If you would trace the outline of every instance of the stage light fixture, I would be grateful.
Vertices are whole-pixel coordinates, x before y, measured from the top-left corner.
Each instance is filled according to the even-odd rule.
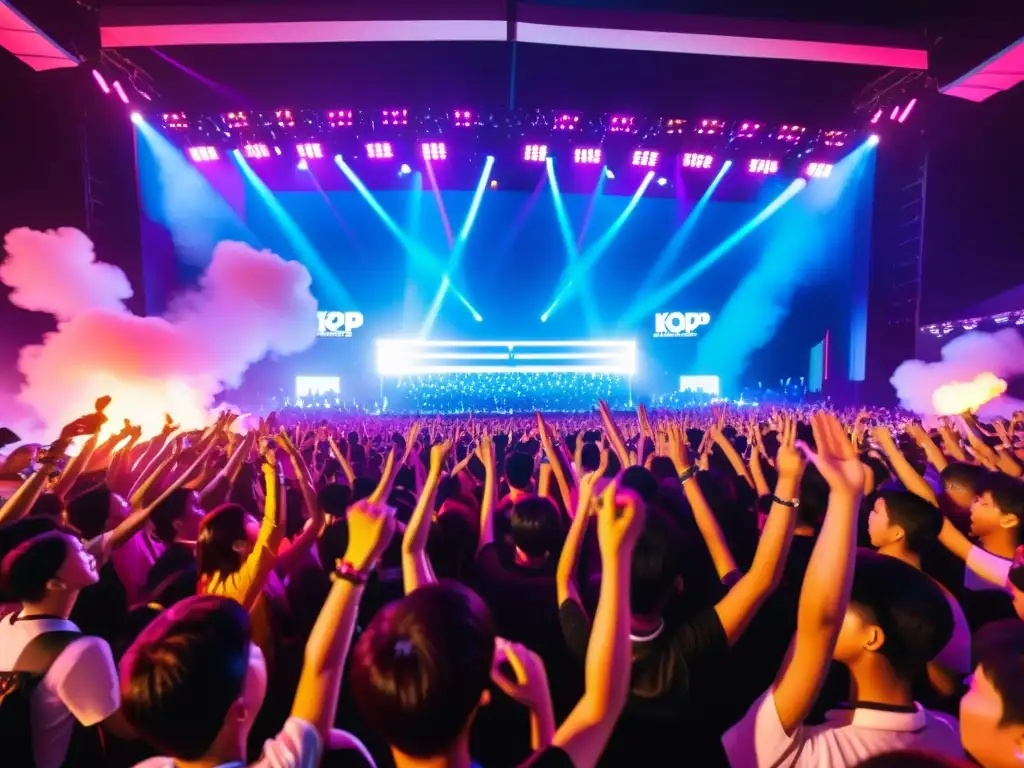
[[[665,133],[671,135],[676,134],[680,134],[684,131],[686,120],[679,118],[669,118],[664,122]]]
[[[657,165],[660,155],[659,151],[643,150],[638,149],[634,151],[632,158],[632,166],[647,167],[651,168]]]
[[[898,104],[893,107],[893,108],[890,114],[890,120],[895,121],[900,113],[900,105]]]
[[[609,127],[610,132],[633,132],[634,128],[634,117],[630,116],[617,115],[613,115],[610,120]]]
[[[806,131],[806,126],[783,124],[776,136],[776,140],[792,144],[799,142],[803,137]]]
[[[683,154],[682,164],[684,168],[688,168],[702,170],[707,170],[712,167],[714,160],[713,155],[705,153],[691,153]]]
[[[777,173],[779,169],[779,164],[777,160],[760,158],[752,158],[748,164],[748,172],[757,174],[770,175]]]
[[[472,123],[472,119],[473,115],[471,111],[467,110],[455,110],[453,113],[453,119],[455,127],[469,127]]]
[[[737,127],[736,138],[754,138],[757,133],[761,128],[761,124],[756,122],[744,121]]]
[[[575,148],[574,153],[574,162],[578,164],[600,164],[602,161],[602,152],[600,148]]]
[[[548,152],[548,146],[544,144],[527,144],[524,149],[523,159],[528,162],[545,162]]]
[[[353,124],[353,110],[331,110],[327,112],[328,122],[331,128],[342,127],[351,127]]]
[[[839,130],[829,130],[822,133],[822,140],[825,146],[830,147],[843,147],[848,142],[849,136],[848,132]]]
[[[898,116],[897,121],[902,124],[906,121],[910,114],[913,110],[917,103],[917,99],[913,97],[910,101]]]
[[[425,160],[433,161],[446,160],[447,156],[446,144],[443,142],[426,142],[421,145],[422,154]]]
[[[408,175],[413,171],[410,165],[404,162],[400,167],[399,171],[399,175],[402,176]]]
[[[94,69],[92,71],[92,76],[100,89],[105,94],[110,94],[111,89],[103,75],[98,70]]]
[[[246,113],[240,111],[226,113],[221,115],[221,121],[227,128],[234,129],[244,128],[249,126],[249,120]]]
[[[246,158],[251,159],[262,159],[270,157],[270,149],[265,143],[248,143],[243,146],[243,153]]]
[[[380,160],[385,159],[393,159],[394,155],[392,146],[390,142],[373,142],[366,144],[367,157],[370,159]]]
[[[408,124],[408,109],[391,109],[382,111],[382,124],[394,126],[404,125]]]
[[[665,177],[659,177],[656,182],[659,186],[663,187],[667,185],[668,181]]]
[[[563,113],[555,117],[554,126],[557,130],[575,130],[580,120],[580,116],[568,113]]]
[[[805,175],[811,178],[825,178],[830,177],[834,166],[833,164],[827,163],[812,162],[808,164],[805,170]]]
[[[871,124],[877,124],[881,118],[883,114],[883,109],[879,108],[872,117],[870,121]]]
[[[298,170],[303,171],[309,171],[309,166],[307,160],[303,158],[299,160],[296,166]]]
[[[162,113],[162,120],[164,128],[175,130],[184,130],[189,128],[189,123],[186,114],[182,112],[175,112],[171,113]]]
[[[132,123],[136,125],[140,125],[145,122],[142,114],[134,110],[130,115],[130,119]]]
[[[112,85],[112,88],[119,98],[123,103],[127,104],[129,103],[129,99],[120,82],[115,80]]]
[[[867,140],[867,144],[870,146],[877,146],[880,142],[880,136],[877,134],[871,134]]]
[[[305,159],[322,159],[323,157],[322,148],[320,143],[312,142],[308,142],[304,143],[299,143],[296,147],[299,157]]]
[[[282,154],[282,150],[279,146],[275,146],[274,148],[274,152],[276,156],[280,156]]]
[[[721,133],[724,128],[724,122],[716,119],[703,119],[696,126],[696,133],[703,135],[713,135]]]
[[[605,170],[605,177],[610,180],[615,178],[615,176],[611,169],[606,167]]]
[[[211,146],[196,146],[188,148],[189,157],[195,162],[206,162],[219,160],[219,154],[216,148]]]
[[[275,115],[278,127],[295,127],[295,122],[292,111],[288,109],[275,110]]]

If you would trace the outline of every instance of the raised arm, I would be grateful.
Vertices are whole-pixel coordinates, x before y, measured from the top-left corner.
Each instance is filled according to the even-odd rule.
[[[328,441],[331,452],[339,463],[344,474],[351,488],[354,483],[355,479],[355,474],[353,469],[335,441],[333,437],[329,437]]]
[[[288,437],[286,432],[282,430],[277,437],[278,445],[283,449],[290,459],[308,517],[306,525],[294,540],[287,552],[281,554],[276,564],[280,574],[288,574],[314,544],[322,532],[325,524],[325,513],[319,503],[311,481],[309,472],[304,460],[292,441]]]
[[[619,459],[621,467],[626,468],[634,464],[634,457],[631,457],[628,451],[621,431],[616,423],[612,414],[608,406],[602,399],[599,403],[600,414],[608,438]]]
[[[485,433],[481,437],[477,453],[485,468],[485,480],[481,511],[480,537],[478,545],[478,552],[494,541],[494,517],[497,504],[497,474],[494,445],[490,435]]]
[[[404,590],[406,595],[422,586],[436,582],[426,551],[433,514],[436,495],[446,457],[451,447],[450,441],[432,446],[430,454],[430,468],[402,540],[402,566]]]
[[[560,555],[556,572],[556,592],[559,607],[567,600],[573,600],[577,603],[582,603],[575,583],[575,576],[580,552],[590,517],[593,494],[597,481],[603,476],[608,464],[608,451],[604,450],[601,457],[601,465],[596,472],[583,476],[580,483],[576,510]]]
[[[752,489],[756,488],[754,480],[747,466],[730,440],[725,437],[721,429],[714,427],[711,431],[711,437],[715,444],[722,450],[736,474],[747,482]]]
[[[945,470],[949,463],[942,451],[920,424],[912,422],[906,426],[906,432],[924,451],[929,462],[934,466],[937,471],[941,472]]]
[[[932,488],[912,466],[898,446],[888,428],[881,426],[871,428],[870,434],[879,445],[889,461],[897,477],[907,490],[937,506],[938,501]]]
[[[390,541],[395,529],[394,514],[384,505],[358,501],[350,507],[347,514],[349,541],[344,560],[345,576],[336,578],[306,644],[303,666],[292,709],[292,716],[312,724],[326,744],[335,721],[342,677],[367,576],[373,569]]]
[[[796,424],[795,418],[785,425],[777,457],[779,475],[771,508],[750,569],[714,607],[731,645],[739,638],[763,603],[781,582],[796,520],[799,487],[804,468],[804,461],[795,446]]]
[[[864,482],[864,470],[841,425],[834,415],[816,414],[810,418],[818,451],[815,455],[805,445],[800,447],[818,469],[830,488],[828,507],[823,525],[809,561],[800,596],[796,635],[773,687],[776,710],[784,730],[790,736],[803,723],[822,687],[845,614],[852,586],[857,535],[858,509]]]
[[[569,511],[572,507],[572,502],[570,488],[559,454],[555,448],[553,436],[541,413],[536,413],[539,434],[544,453],[547,457],[549,465],[556,479],[563,502],[563,508]]]

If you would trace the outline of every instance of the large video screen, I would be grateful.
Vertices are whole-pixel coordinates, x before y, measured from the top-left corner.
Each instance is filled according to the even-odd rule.
[[[863,315],[873,175],[860,170],[806,183],[775,177],[744,181],[744,194],[703,197],[712,177],[674,179],[673,194],[653,187],[634,200],[631,184],[566,185],[556,194],[542,164],[533,189],[512,189],[486,184],[474,212],[474,188],[437,190],[417,171],[387,189],[356,190],[329,161],[315,172],[261,173],[258,182],[229,160],[201,171],[211,190],[226,201],[216,212],[192,202],[196,217],[186,238],[187,216],[168,217],[166,178],[161,178],[160,162],[140,151],[140,182],[144,204],[143,238],[147,261],[172,259],[177,283],[189,284],[202,271],[204,254],[219,238],[243,239],[309,265],[321,311],[317,346],[290,362],[289,374],[341,375],[346,382],[374,376],[376,339],[425,337],[448,340],[544,340],[633,339],[638,349],[637,388],[665,392],[677,388],[680,376],[718,376],[724,391],[806,375],[812,349],[829,333],[834,370],[845,374]],[[147,292],[164,292],[173,281],[148,279]],[[447,274],[449,286],[442,301],[436,299]],[[728,172],[742,178],[747,170],[739,166]],[[166,296],[148,303],[159,308]]]

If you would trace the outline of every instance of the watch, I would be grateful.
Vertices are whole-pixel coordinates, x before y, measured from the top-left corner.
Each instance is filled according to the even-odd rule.
[[[358,586],[365,585],[368,579],[369,573],[365,571],[361,571],[347,561],[341,561],[338,565],[333,575],[333,578],[347,581]]]
[[[696,474],[698,470],[695,465],[689,467],[679,474],[679,479],[682,484],[693,478]]]
[[[800,504],[799,498],[794,499],[789,501],[784,500],[775,495],[771,495],[772,502],[786,507],[793,508],[798,508]]]

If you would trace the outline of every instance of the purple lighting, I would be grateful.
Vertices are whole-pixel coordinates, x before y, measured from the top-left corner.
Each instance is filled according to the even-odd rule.
[[[632,165],[640,167],[655,167],[658,162],[660,154],[658,151],[640,150],[639,149],[634,151],[632,158]]]
[[[353,124],[353,110],[331,110],[327,112],[328,122],[331,128],[340,127],[351,127]]]
[[[564,113],[556,116],[554,123],[556,129],[561,130],[575,130],[575,128],[579,122],[579,115],[575,115]]]
[[[714,135],[722,132],[724,125],[723,121],[712,119],[704,119],[696,126],[696,133],[704,135]]]
[[[308,143],[301,143],[297,145],[297,151],[300,158],[307,159],[320,159],[323,157],[321,145],[319,143],[312,142]]]
[[[777,173],[779,169],[779,164],[777,160],[769,159],[760,159],[756,158],[750,160],[748,166],[748,172],[757,174],[770,175]]]
[[[834,166],[833,164],[825,163],[812,162],[805,168],[805,175],[811,178],[825,178],[830,177]]]
[[[632,132],[633,130],[634,117],[628,116],[615,115],[611,117],[609,128],[611,132]]]
[[[440,160],[447,160],[446,144],[442,142],[426,142],[421,145],[422,153],[425,160],[433,161]]]
[[[754,138],[756,134],[761,128],[761,124],[755,122],[744,121],[739,126],[736,134],[737,138]]]
[[[215,161],[219,159],[219,154],[216,148],[211,146],[197,146],[188,148],[188,153],[191,159],[195,162],[204,162]]]
[[[261,159],[270,157],[270,149],[266,144],[260,143],[248,144],[248,143],[243,146],[244,157],[252,159]]]
[[[162,113],[163,124],[165,128],[178,130],[187,129],[189,125],[186,114],[182,112],[176,112],[172,113]]]
[[[523,159],[528,162],[543,162],[547,159],[548,149],[547,145],[541,144],[527,144],[524,149]]]
[[[111,90],[104,77],[99,71],[94,69],[92,71],[92,75],[98,86],[104,94],[109,94]]]
[[[408,109],[392,109],[382,111],[382,124],[395,126],[408,124]]]
[[[374,142],[366,144],[367,158],[379,160],[383,159],[393,159],[394,155],[392,145],[388,142]]]
[[[896,120],[900,112],[900,105],[896,104],[893,108],[892,112],[890,114],[890,120]]]
[[[707,170],[712,167],[714,159],[713,155],[704,153],[684,153],[682,163],[683,167],[702,170]]]
[[[849,137],[848,132],[839,130],[831,130],[823,132],[822,139],[825,145],[829,147],[843,147],[847,142]]]
[[[782,125],[779,131],[776,135],[776,140],[794,144],[800,141],[806,131],[806,127],[795,125]]]
[[[472,112],[467,110],[455,110],[453,113],[454,125],[457,127],[469,127],[472,123]]]
[[[883,114],[883,109],[879,108],[872,117],[870,121],[871,124],[877,124],[881,118]]]
[[[679,118],[670,118],[665,121],[664,127],[667,134],[681,134],[685,126],[686,120]]]
[[[602,161],[602,151],[598,148],[576,148],[574,151],[574,162],[578,164],[600,164]]]
[[[290,109],[283,109],[281,110],[276,110],[275,115],[278,127],[294,127],[295,125],[294,117]]]
[[[129,103],[129,99],[119,81],[113,81],[112,87],[114,91],[123,103],[127,104]]]
[[[244,128],[249,126],[249,121],[246,113],[241,111],[237,112],[230,112],[222,115],[222,120],[226,127],[233,129]]]
[[[916,105],[917,99],[913,97],[900,114],[897,120],[901,124],[905,122]]]

